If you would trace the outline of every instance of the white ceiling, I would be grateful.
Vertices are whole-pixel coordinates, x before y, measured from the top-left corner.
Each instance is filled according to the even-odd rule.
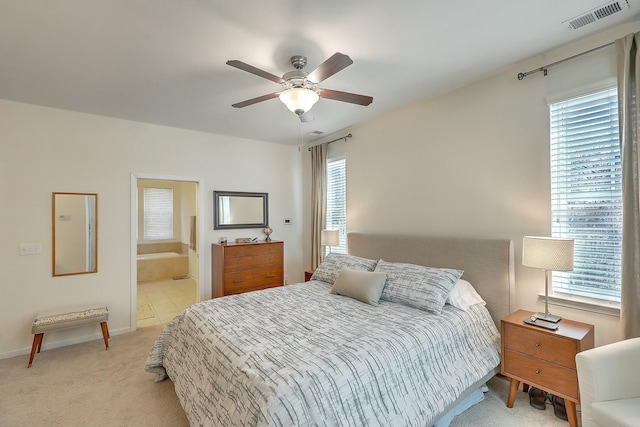
[[[576,30],[569,30],[567,21],[610,2],[605,0],[545,0],[525,1],[503,0],[321,0],[238,0],[0,0],[0,98],[162,125],[295,145],[310,141],[469,82],[556,47],[633,19],[640,14],[640,0],[619,0],[623,11]],[[308,57],[307,72],[312,70],[337,51],[349,55],[355,63],[324,81],[321,87],[373,96],[374,102],[366,107],[321,98],[313,108],[314,121],[302,124],[277,98],[240,109],[230,107],[234,103],[280,90],[278,84],[224,64],[228,59],[237,59],[279,76],[292,69],[288,58],[299,53]]]

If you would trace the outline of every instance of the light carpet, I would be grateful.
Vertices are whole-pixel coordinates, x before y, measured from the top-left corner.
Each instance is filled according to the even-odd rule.
[[[106,352],[102,339],[47,351],[46,336],[41,353],[36,355],[32,367],[27,369],[28,355],[0,361],[0,426],[188,426],[188,422],[178,401],[171,380],[155,384],[153,375],[144,371],[144,364],[149,350],[163,326],[154,326],[140,329],[136,332],[113,337],[110,341],[110,348]],[[513,409],[507,408],[505,404],[508,391],[508,380],[496,376],[488,383],[490,390],[482,401],[454,419],[450,427],[499,427],[503,426],[516,427],[568,427],[567,423],[554,417],[551,405],[544,411],[534,409],[529,406],[527,393],[520,392]]]

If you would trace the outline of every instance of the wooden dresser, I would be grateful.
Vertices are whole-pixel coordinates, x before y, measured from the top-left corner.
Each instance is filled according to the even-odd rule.
[[[274,287],[284,285],[283,253],[284,245],[283,241],[271,241],[269,242],[212,244],[212,297],[218,297]]]
[[[520,382],[541,389],[564,399],[570,426],[577,427],[577,417],[575,404],[579,401],[579,393],[575,357],[577,353],[594,347],[594,325],[563,319],[558,323],[559,328],[555,331],[525,324],[522,321],[535,313],[529,311],[519,310],[501,319],[501,339],[502,343],[501,360],[501,373],[510,378],[511,382],[507,404],[509,408],[513,407]]]

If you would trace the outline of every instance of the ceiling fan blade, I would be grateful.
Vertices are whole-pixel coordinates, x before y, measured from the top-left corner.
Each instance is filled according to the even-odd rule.
[[[319,83],[345,68],[353,63],[353,60],[347,55],[337,52],[320,65],[312,72],[308,75],[308,79],[315,83]]]
[[[372,103],[373,99],[372,97],[362,95],[339,91],[328,89],[321,89],[319,96],[323,98],[335,100],[345,102],[366,106]]]
[[[258,76],[272,81],[276,83],[282,83],[283,79],[270,73],[250,65],[238,60],[228,60],[226,64],[247,72],[251,73]]]
[[[254,98],[247,100],[234,104],[232,104],[232,107],[238,108],[242,108],[257,103],[278,97],[280,93],[276,91],[276,93],[269,94]]]

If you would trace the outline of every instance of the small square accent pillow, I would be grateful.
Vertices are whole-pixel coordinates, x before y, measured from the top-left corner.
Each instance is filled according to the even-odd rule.
[[[462,270],[435,268],[403,263],[393,263],[380,260],[377,265],[375,271],[387,274],[387,280],[381,296],[382,300],[398,303],[423,310],[435,314],[440,314],[448,296],[458,280],[463,274]]]
[[[343,268],[339,272],[334,284],[330,291],[330,293],[349,297],[371,305],[377,305],[386,281],[386,275],[382,273],[354,270]]]
[[[469,309],[470,306],[477,304],[487,305],[486,303],[480,295],[476,291],[472,285],[467,280],[460,279],[451,291],[446,301],[447,303],[465,311]]]
[[[324,260],[316,269],[310,280],[319,280],[333,285],[341,269],[346,268],[353,270],[370,271],[374,271],[377,261],[345,254],[331,253],[326,256]]]

